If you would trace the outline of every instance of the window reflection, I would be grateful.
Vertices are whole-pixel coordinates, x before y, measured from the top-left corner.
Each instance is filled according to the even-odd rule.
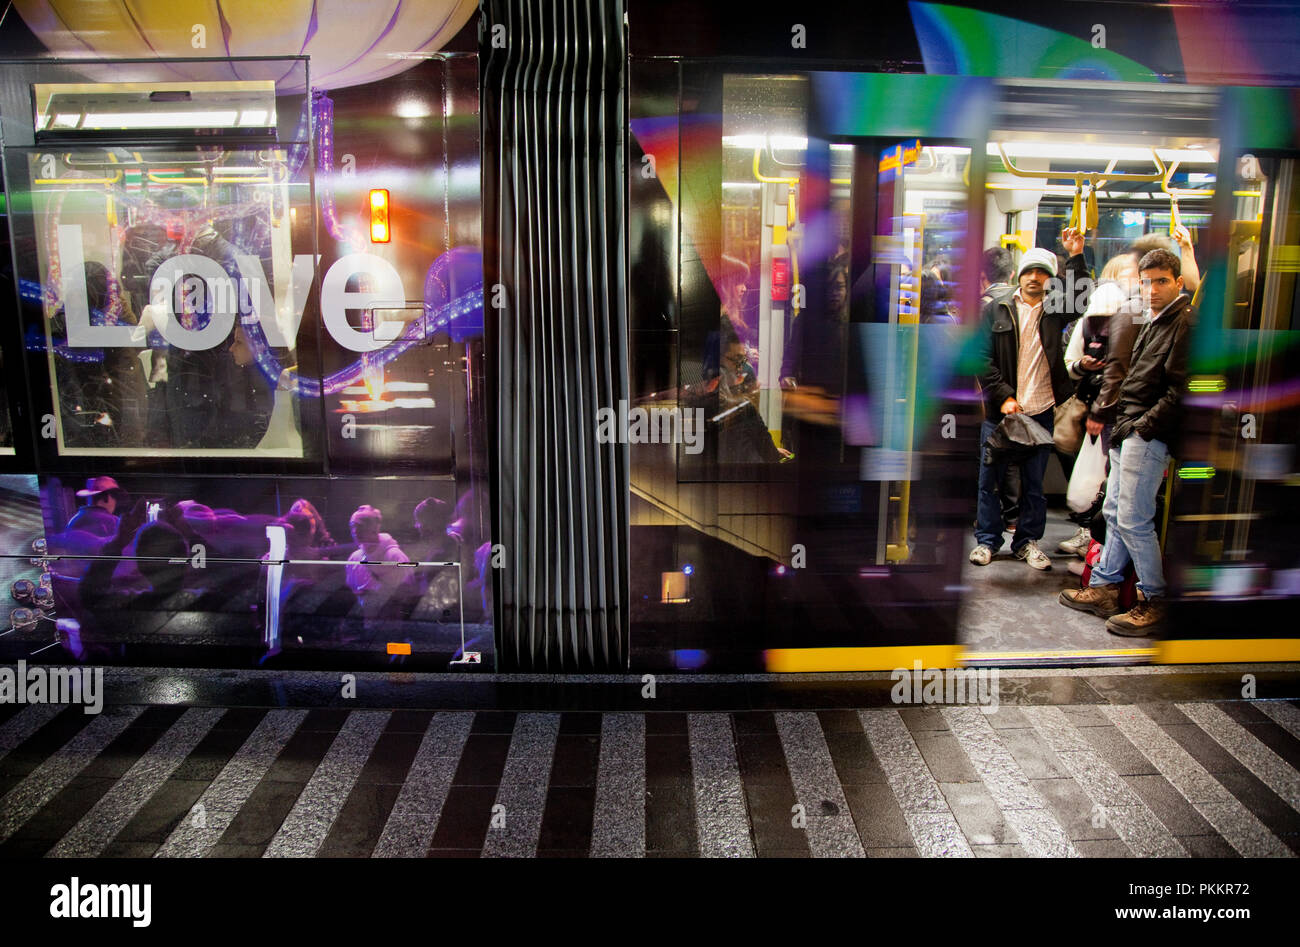
[[[112,148],[27,154],[35,250],[19,260],[20,273],[40,298],[42,325],[28,327],[27,351],[45,354],[55,409],[58,447],[62,454],[304,456],[301,420],[296,400],[297,328],[312,263],[294,260],[291,232],[299,209],[291,205],[286,151],[279,149],[128,150]]]

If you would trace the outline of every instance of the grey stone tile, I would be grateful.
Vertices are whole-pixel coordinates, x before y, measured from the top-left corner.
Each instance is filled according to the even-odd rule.
[[[1300,709],[1290,702],[1282,701],[1256,701],[1255,705],[1262,713],[1282,727],[1296,739],[1300,739]]]
[[[866,850],[868,858],[915,858],[920,856],[916,849],[910,846],[905,846],[901,847],[894,847],[872,848]]]
[[[591,857],[643,857],[646,849],[645,752],[645,716],[633,714],[605,714],[601,724],[601,731],[596,792],[590,851]]]
[[[914,733],[915,743],[936,782],[978,782],[978,776],[962,749],[960,744],[950,731],[933,731]]]
[[[1115,840],[1080,840],[1075,843],[1081,857],[1098,858],[1130,858],[1134,855],[1123,842]]]
[[[1231,846],[1218,835],[1207,834],[1205,835],[1179,836],[1178,840],[1191,857],[1206,858],[1237,858],[1242,857]]]
[[[422,857],[429,849],[472,725],[473,713],[438,713],[430,719],[400,791],[371,857]]]
[[[1000,705],[996,708],[981,708],[992,728],[998,730],[1027,728],[1031,726],[1029,721],[1017,707]]]
[[[1205,819],[1164,777],[1157,775],[1131,775],[1124,778],[1147,806],[1155,812],[1162,822],[1174,836],[1196,836],[1213,834],[1213,828]]]
[[[0,759],[32,736],[65,709],[62,705],[50,704],[29,704],[5,720],[0,727]]]
[[[1234,803],[1201,803],[1197,807],[1223,838],[1244,857],[1294,857],[1292,850],[1265,827],[1263,823],[1234,799]]]
[[[1070,775],[1057,756],[1030,725],[1029,729],[1003,730],[997,731],[1000,739],[1026,777],[1030,779],[1049,778],[1058,778]]]
[[[898,714],[909,731],[916,732],[937,730],[942,731],[949,729],[948,723],[944,718],[939,707],[908,707],[904,706],[897,709]]]
[[[812,713],[777,713],[776,722],[796,797],[806,807],[808,844],[815,857],[864,857],[864,852],[817,716]]]
[[[1078,853],[1071,840],[1051,812],[1044,808],[1005,810],[1005,817],[1013,828],[1026,854],[1036,857],[1077,857]]]
[[[744,796],[730,718],[724,714],[693,713],[689,715],[689,735],[692,772],[695,791],[695,808],[700,854],[704,857],[754,857],[754,851],[745,806]]]
[[[860,712],[860,718],[875,755],[882,765],[902,812],[944,812],[948,809],[936,781],[927,767],[910,733],[900,720],[901,714],[891,710],[869,710]]]
[[[1115,726],[1105,726],[1081,728],[1080,732],[1089,743],[1094,751],[1120,776],[1140,775],[1156,775],[1159,771]]]
[[[483,857],[533,857],[536,853],[539,839],[551,769],[561,719],[559,714],[523,713],[517,718],[495,804],[504,807],[505,826],[490,825],[483,849]]]
[[[870,858],[873,850],[883,848],[906,848],[914,852],[913,837],[891,788],[886,783],[843,787],[858,833]]]
[[[992,797],[981,782],[967,783],[945,783],[940,787],[962,831],[973,848],[980,846],[1014,844],[1018,842],[1015,832],[996,805]]]
[[[1094,839],[1118,839],[1118,835],[1105,818],[1104,809],[1088,797],[1073,779],[1033,780],[1033,787],[1047,802],[1054,813],[1057,821],[1071,841]]]
[[[1022,858],[1029,857],[1025,852],[1023,846],[1016,844],[995,844],[991,845],[980,845],[972,846],[973,855],[978,858]]]
[[[949,812],[905,812],[904,816],[915,841],[917,853],[925,857],[973,857],[971,850],[953,815]]]
[[[1109,721],[1101,713],[1098,707],[1094,705],[1072,705],[1058,708],[1064,716],[1074,727],[1078,728],[1109,725]]]

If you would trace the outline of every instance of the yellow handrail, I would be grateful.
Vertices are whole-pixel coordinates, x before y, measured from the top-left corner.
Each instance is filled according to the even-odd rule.
[[[1004,166],[1008,173],[1018,177],[1048,179],[1072,178],[1079,186],[1085,180],[1095,187],[1096,181],[1137,181],[1155,183],[1160,181],[1166,171],[1163,162],[1153,148],[1152,153],[1158,169],[1156,174],[1116,174],[1105,172],[1030,171],[1016,168],[1006,154],[1003,144],[999,142],[997,147]]]

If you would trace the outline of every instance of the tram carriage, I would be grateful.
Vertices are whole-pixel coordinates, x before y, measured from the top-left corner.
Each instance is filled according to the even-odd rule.
[[[912,4],[878,13],[770,8],[629,2],[557,18],[502,0],[414,53],[387,29],[381,71],[341,78],[337,56],[261,46],[256,57],[70,58],[66,32],[19,3],[3,103],[6,236],[13,265],[2,334],[6,403],[0,407],[0,525],[12,627],[0,640],[5,659],[229,666],[522,670],[845,671],[922,667],[1281,661],[1300,658],[1290,614],[1300,593],[1289,490],[1296,485],[1297,85],[1281,39],[1246,54],[1232,41],[1207,61],[1207,36],[1259,28],[1300,39],[1297,18],[1197,3],[1175,12],[1091,3],[1032,15],[1001,4]],[[1039,575],[1010,560],[970,567],[982,411],[974,381],[984,250],[1061,249],[1064,227],[1084,230],[1088,279],[1141,240],[1184,235],[1198,272],[1184,429],[1162,488],[1160,531],[1173,608],[1160,638],[1116,640],[1099,621],[1059,607],[1070,555]],[[1072,531],[1063,507],[1071,457],[1050,462],[1048,547]],[[568,43],[578,30],[599,38],[583,52]]]

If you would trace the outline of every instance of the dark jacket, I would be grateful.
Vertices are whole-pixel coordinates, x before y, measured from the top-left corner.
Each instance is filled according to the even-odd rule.
[[[1111,316],[1105,366],[1099,392],[1090,406],[1090,418],[1103,424],[1114,424],[1117,418],[1119,393],[1128,371],[1133,349],[1140,327],[1134,320],[1140,309],[1140,304],[1132,303],[1123,307]]]
[[[984,400],[986,419],[1000,421],[1002,404],[1009,398],[1018,396],[1015,388],[1018,375],[1019,318],[1014,297],[1017,287],[1010,287],[995,296],[983,309],[980,336],[984,368],[978,377]],[[1063,329],[1076,315],[1074,301],[1067,298],[1063,292],[1057,291],[1045,294],[1039,326],[1039,335],[1049,369],[1055,402],[1061,405],[1073,392],[1074,384],[1069,376],[1064,357]],[[1072,256],[1067,263],[1067,271],[1073,271],[1076,282],[1088,276],[1083,255]]]
[[[1116,423],[1111,442],[1117,444],[1134,432],[1146,441],[1159,440],[1169,445],[1180,427],[1182,394],[1185,386],[1189,336],[1192,316],[1189,296],[1180,295],[1157,319],[1142,325],[1134,344],[1129,368],[1119,392]]]

